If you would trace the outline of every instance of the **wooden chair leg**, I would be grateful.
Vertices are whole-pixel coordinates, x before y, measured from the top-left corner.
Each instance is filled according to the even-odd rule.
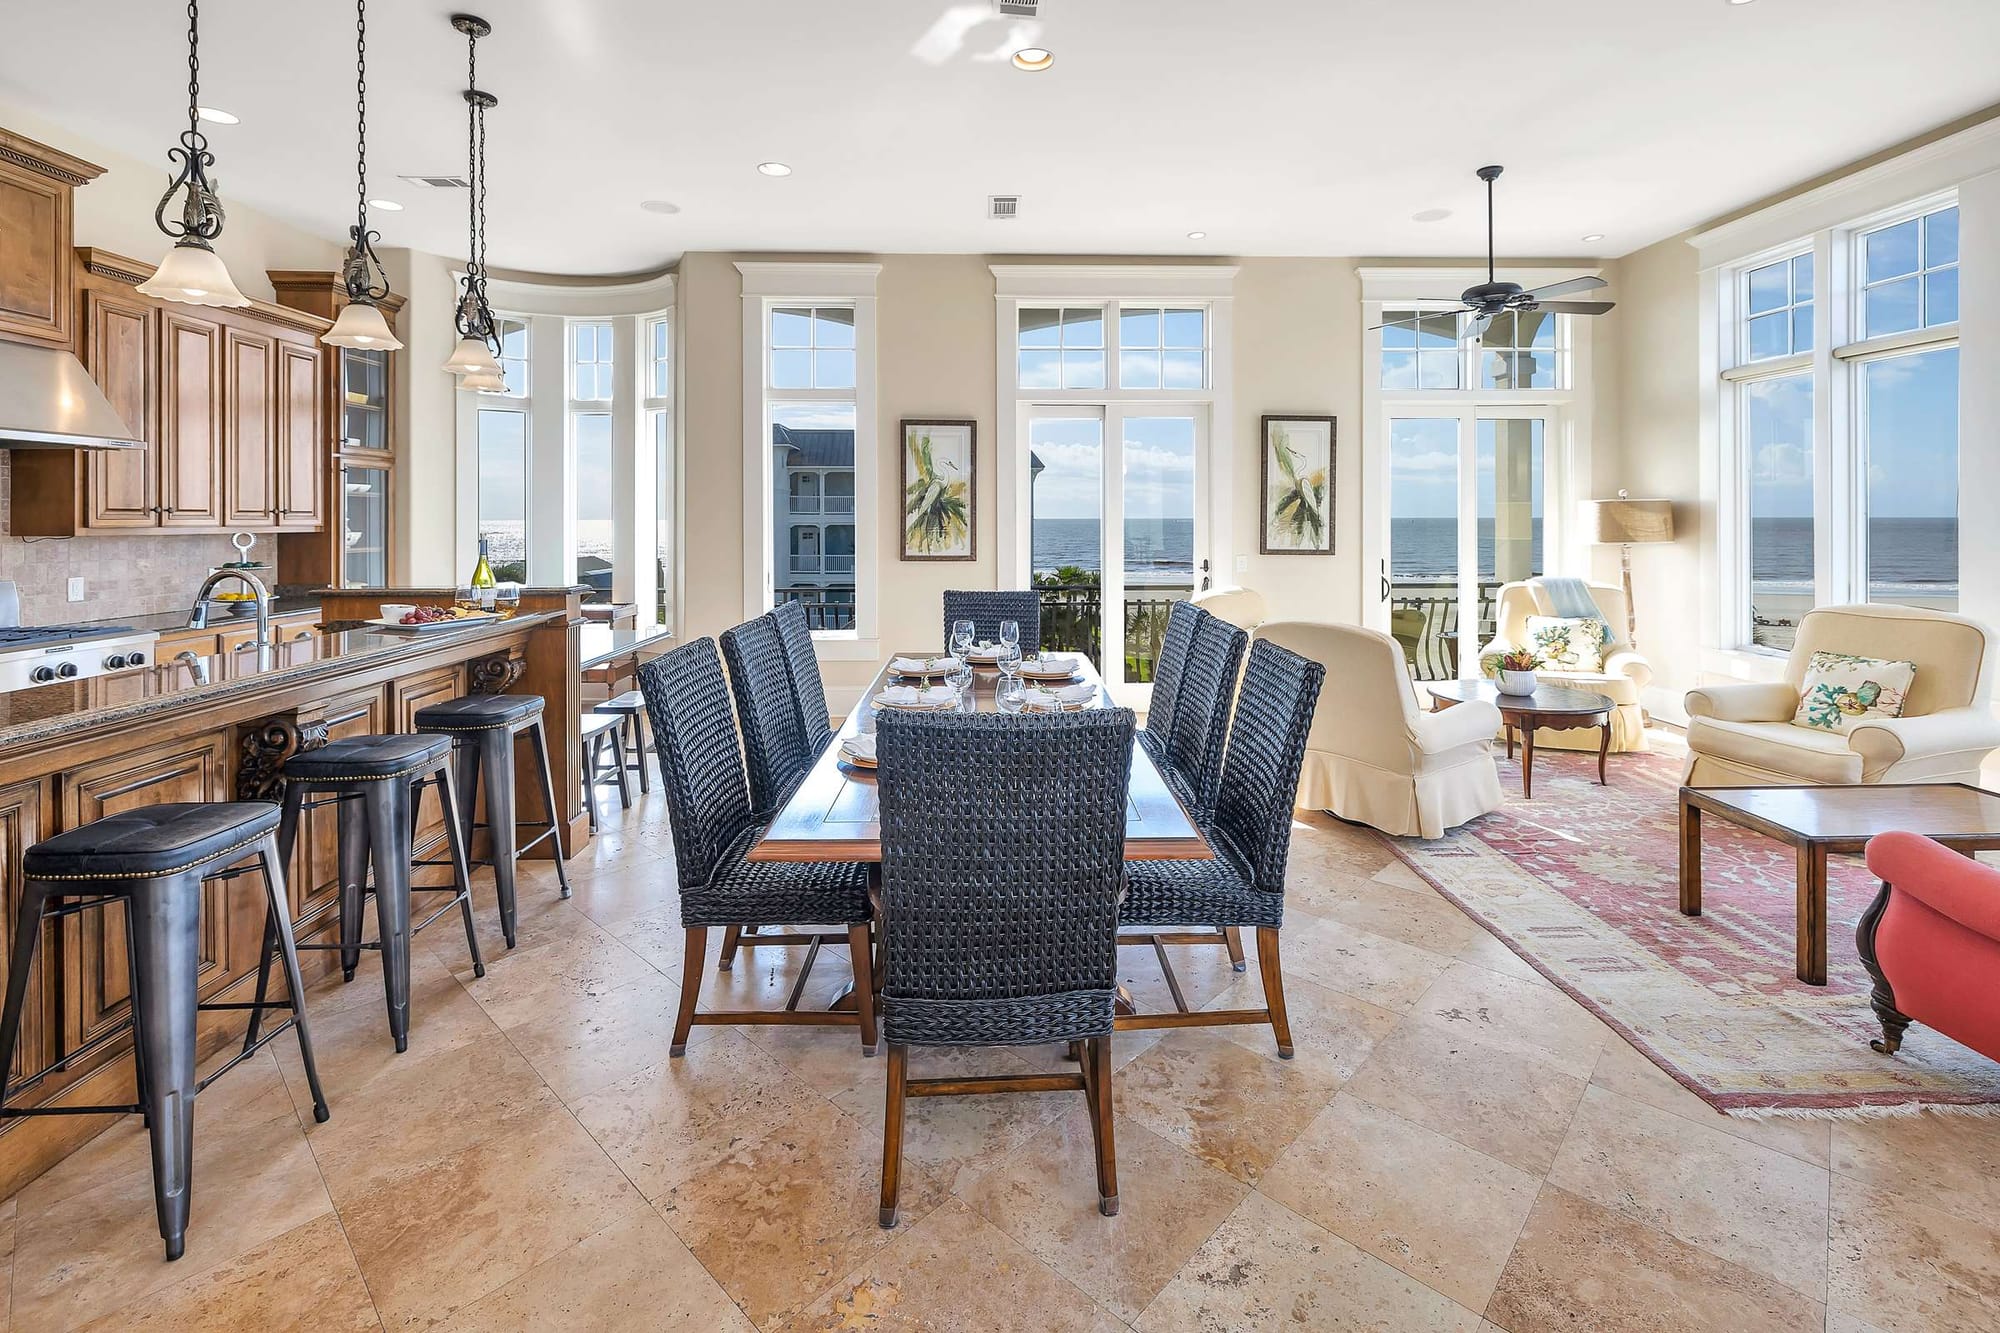
[[[1247,965],[1240,927],[1224,927],[1222,932],[1233,970],[1240,973],[1247,971]]]
[[[1100,1213],[1106,1217],[1117,1216],[1119,1208],[1114,1132],[1111,1057],[1111,1037],[1090,1038],[1086,1043],[1086,1082],[1091,1114],[1095,1151]]]
[[[718,965],[719,971],[726,972],[732,970],[733,965],[743,931],[742,926],[732,925],[724,928]]]
[[[891,1042],[888,1048],[883,1160],[879,1220],[881,1228],[892,1229],[897,1223],[899,1175],[902,1147],[907,1074],[907,1046]]]
[[[863,1056],[876,1055],[878,1041],[875,994],[872,961],[872,947],[869,924],[863,922],[848,926],[848,942],[853,973],[853,992],[856,1000]]]
[[[1279,932],[1276,928],[1258,927],[1257,932],[1260,972],[1271,1023],[1280,1059],[1293,1059],[1294,1051],[1283,990],[1279,944]]]
[[[686,929],[684,960],[678,1016],[670,1048],[670,1057],[683,1056],[695,1014],[705,966],[707,926],[691,926]]]

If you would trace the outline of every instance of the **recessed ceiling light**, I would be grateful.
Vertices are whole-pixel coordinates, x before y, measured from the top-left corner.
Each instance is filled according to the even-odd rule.
[[[1053,54],[1049,49],[1038,47],[1025,47],[1014,52],[1011,59],[1014,66],[1024,71],[1037,72],[1051,68],[1054,58]]]
[[[1452,210],[1443,208],[1432,208],[1420,211],[1412,215],[1412,220],[1421,223],[1429,223],[1443,220],[1451,216]]]
[[[764,175],[772,177],[782,177],[789,176],[792,172],[792,168],[787,164],[780,162],[764,162],[758,164],[757,170]]]
[[[1186,233],[1187,238],[1191,240],[1201,240],[1206,238],[1207,234],[1206,231],[1196,230]]]
[[[1583,235],[1580,239],[1583,243],[1594,243],[1603,241],[1606,235],[1602,233],[1591,233]]]
[[[368,207],[391,212],[404,210],[404,205],[396,201],[385,199],[368,199]]]
[[[650,213],[666,215],[677,214],[681,211],[680,206],[670,201],[659,199],[647,199],[638,204],[640,209]]]
[[[226,111],[201,105],[197,110],[198,117],[204,121],[224,125],[235,125],[240,123],[239,117]]]
[[[1733,6],[1738,6],[1745,5],[1752,2],[1752,0],[1728,0],[1728,3]]]

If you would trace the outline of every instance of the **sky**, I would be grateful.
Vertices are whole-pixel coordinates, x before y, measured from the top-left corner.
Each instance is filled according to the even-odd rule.
[[[1860,367],[1860,424],[1867,448],[1869,514],[1873,517],[1951,517],[1957,514],[1958,468],[1958,349],[1944,348],[1869,362]],[[1808,377],[1802,375],[1745,384],[1747,446],[1752,458],[1752,512],[1755,517],[1811,517],[1813,512],[1813,479],[1811,462],[1812,390]]]
[[[1124,472],[1123,498],[1128,526],[1145,519],[1191,519],[1194,513],[1195,423],[1191,416],[1172,417],[1124,417]],[[1093,416],[1066,419],[1038,418],[1030,423],[1030,446],[1044,467],[1034,485],[1033,512],[1037,518],[1073,520],[1099,518],[1103,460],[1101,417]]]

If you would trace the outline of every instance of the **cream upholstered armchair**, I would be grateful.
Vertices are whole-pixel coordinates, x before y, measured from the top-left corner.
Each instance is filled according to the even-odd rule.
[[[1268,640],[1326,666],[1327,676],[1309,736],[1295,805],[1370,825],[1388,834],[1431,838],[1500,806],[1501,791],[1491,743],[1502,723],[1497,707],[1485,701],[1466,702],[1435,713],[1421,709],[1400,645],[1390,636],[1362,627],[1291,621],[1265,621],[1252,638]]]
[[[1992,630],[1976,621],[1948,613],[1889,605],[1858,605],[1815,609],[1802,618],[1781,682],[1703,686],[1687,693],[1689,759],[1684,783],[1691,786],[1814,785],[1978,781],[1981,760],[2000,745],[2000,725],[1989,707],[1997,644]],[[1809,658],[1820,650],[1916,664],[1900,718],[1858,720],[1839,733],[1792,724]]]
[[[1203,610],[1246,631],[1254,631],[1266,617],[1266,606],[1262,595],[1251,589],[1229,586],[1196,593],[1190,600]]]
[[[1603,670],[1594,674],[1537,669],[1538,678],[1551,684],[1603,694],[1614,702],[1611,749],[1620,752],[1648,750],[1641,693],[1654,676],[1650,662],[1633,647],[1628,632],[1628,603],[1621,587],[1591,582],[1589,590],[1613,635],[1603,648]],[[1528,644],[1527,618],[1557,614],[1540,579],[1503,584],[1496,595],[1495,638],[1480,648],[1480,658]],[[1595,730],[1539,731],[1535,738],[1536,747],[1597,750],[1599,733]]]

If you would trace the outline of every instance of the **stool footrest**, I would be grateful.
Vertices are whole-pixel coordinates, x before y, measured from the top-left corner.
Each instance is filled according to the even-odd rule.
[[[122,1105],[33,1107],[29,1108],[11,1107],[0,1108],[0,1118],[22,1118],[35,1116],[127,1114],[144,1114],[145,1108],[135,1104]]]

